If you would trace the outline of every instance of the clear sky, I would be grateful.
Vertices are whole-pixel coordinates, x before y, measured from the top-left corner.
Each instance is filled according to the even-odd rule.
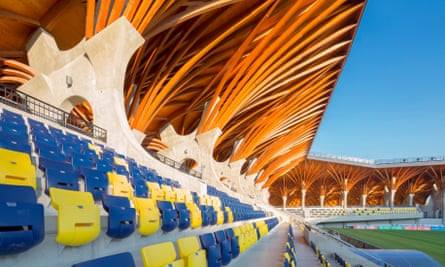
[[[310,151],[343,156],[349,156],[367,159],[388,159],[404,157],[433,156],[445,155],[445,0],[368,0],[367,4],[347,60]]]

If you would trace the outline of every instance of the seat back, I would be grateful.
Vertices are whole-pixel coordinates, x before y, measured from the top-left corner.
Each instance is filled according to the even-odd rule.
[[[150,235],[158,231],[160,227],[160,220],[161,214],[155,203],[155,200],[145,198],[141,198],[135,197],[134,200],[135,208],[139,216],[139,233],[142,235]]]
[[[180,203],[175,203],[175,207],[177,211],[179,219],[178,226],[179,229],[186,229],[190,226],[191,222],[190,215],[190,211],[189,211],[184,203],[178,202]]]
[[[49,188],[59,188],[69,190],[79,191],[78,174],[71,170],[47,168],[45,171],[46,181],[46,188],[45,192],[49,195]]]
[[[205,250],[201,249],[200,242],[196,236],[190,236],[188,237],[181,238],[177,240],[178,248],[179,253],[181,258],[185,261],[187,267],[207,267],[206,254]]]
[[[99,208],[95,206],[92,194],[89,192],[80,192],[55,188],[53,187],[49,189],[52,206],[58,210],[57,231],[56,241],[65,245],[76,246],[88,243],[95,239],[100,233],[100,212]]]
[[[164,242],[161,243],[144,247],[141,249],[141,253],[144,267],[161,267],[167,266],[184,267],[184,262],[182,259],[176,260],[177,257],[175,248],[173,242]]]
[[[104,194],[102,199],[104,208],[109,214],[108,219],[108,226],[107,235],[114,238],[124,238],[128,236],[134,232],[135,228],[135,209],[130,206],[129,198],[124,197],[112,196]]]
[[[31,162],[29,154],[23,152],[19,152],[6,149],[0,147],[0,184],[20,185],[27,186],[31,186],[35,191],[36,187],[36,173],[35,166]]]
[[[208,233],[200,235],[200,239],[202,247],[206,250],[208,265],[210,267],[219,267],[222,265],[222,261],[221,250],[220,245],[216,243],[213,233]]]
[[[131,254],[127,252],[123,253],[121,253],[107,256],[90,260],[79,263],[72,265],[72,267],[111,267],[115,266],[118,267],[122,266],[129,267],[134,267],[136,266],[133,258]]]
[[[224,230],[226,234],[226,236],[231,242],[231,248],[232,258],[236,258],[239,254],[240,252],[239,241],[238,237],[234,235],[234,232],[232,228],[229,228]]]
[[[34,189],[29,186],[24,186],[6,185],[0,184],[0,255],[12,254],[22,252],[27,250],[43,241],[44,237],[44,210],[42,205],[37,203]]]
[[[93,193],[93,197],[95,201],[101,200],[102,199],[102,195],[107,192],[108,184],[108,180],[104,173],[100,172],[100,171],[87,168],[85,169],[81,169],[80,175],[84,178],[85,186],[85,191]]]
[[[162,222],[161,229],[166,232],[169,232],[175,229],[178,225],[178,216],[177,212],[174,208],[172,203],[170,201],[166,201],[158,200],[157,205],[161,213]]]
[[[111,194],[117,196],[122,196],[126,197],[130,199],[133,199],[133,189],[131,185],[128,181],[126,176],[117,174],[112,172],[108,172],[108,177],[109,183],[112,187]]]

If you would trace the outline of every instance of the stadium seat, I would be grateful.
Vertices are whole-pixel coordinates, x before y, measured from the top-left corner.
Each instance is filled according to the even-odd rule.
[[[117,174],[112,172],[108,172],[108,179],[109,183],[112,187],[111,192],[112,195],[119,196],[123,196],[128,198],[131,200],[133,197],[133,189],[131,185],[128,181],[126,176]]]
[[[108,180],[104,173],[101,172],[97,170],[85,168],[87,169],[82,168],[80,172],[80,176],[83,177],[85,184],[85,191],[93,193],[93,197],[95,201],[101,200],[102,199],[102,195],[107,192],[108,184]]]
[[[227,239],[225,232],[222,230],[218,230],[220,231],[216,231],[215,234],[216,241],[221,247],[221,261],[222,265],[225,265],[229,264],[232,258],[231,240]]]
[[[130,202],[128,198],[124,197],[112,196],[105,194],[103,194],[103,205],[105,210],[109,213],[108,220],[108,228],[106,234],[111,237],[116,238],[123,238],[127,237],[133,233],[135,229],[135,209],[130,206]]]
[[[138,178],[134,178],[132,181],[133,186],[135,191],[134,192],[135,197],[148,198],[148,188],[145,180]]]
[[[135,208],[139,216],[139,233],[142,235],[150,235],[158,231],[160,227],[160,212],[155,204],[155,200],[144,198],[139,198],[135,197],[134,202]]]
[[[115,254],[86,261],[72,265],[72,267],[134,267],[136,266],[133,258],[131,254],[127,252],[116,254]]]
[[[151,199],[158,200],[164,200],[164,193],[160,186],[157,182],[147,182],[148,190],[149,188],[150,197]]]
[[[220,267],[222,263],[221,248],[219,244],[217,243],[213,234],[213,233],[208,233],[200,235],[200,239],[202,246],[206,251],[208,266],[209,267]]]
[[[28,136],[26,135],[16,135],[0,132],[0,148],[2,148],[19,152],[27,153],[27,154],[31,155],[31,147],[28,141]]]
[[[38,244],[44,239],[44,210],[42,205],[37,203],[34,189],[30,186],[0,185],[0,255],[4,255],[17,253],[25,251]]]
[[[190,212],[190,218],[191,224],[189,225],[193,228],[196,228],[201,227],[202,223],[202,213],[199,207],[193,202],[186,202],[185,204],[187,208]]]
[[[231,241],[231,248],[232,258],[236,258],[240,253],[239,240],[237,236],[235,236],[232,228],[229,228],[224,230],[226,234],[227,239]]]
[[[56,169],[48,168],[45,170],[46,182],[46,186],[45,193],[49,195],[49,189],[52,188],[59,188],[69,190],[79,191],[78,174],[70,169],[67,170],[63,169]]]
[[[64,245],[77,246],[88,243],[95,239],[100,233],[100,211],[98,207],[94,205],[93,195],[89,192],[80,192],[55,188],[50,188],[49,190],[52,205],[58,212],[56,241]]]
[[[186,203],[179,202],[177,203],[175,203],[175,208],[177,212],[179,221],[178,224],[178,228],[182,230],[187,228],[190,227],[190,222],[191,224],[190,217],[190,212],[187,208],[185,204]]]
[[[191,236],[187,237],[181,238],[177,240],[178,249],[180,256],[184,261],[186,267],[207,267],[206,253],[205,250],[201,249],[200,243],[199,239],[195,236]]]
[[[177,259],[176,251],[173,242],[165,242],[161,243],[144,247],[141,249],[141,253],[144,266],[145,267],[184,267],[184,259]]]
[[[35,191],[36,187],[36,171],[35,167],[31,162],[29,154],[22,152],[18,152],[2,148],[0,148],[0,184],[20,185],[27,186],[31,186]]]
[[[177,212],[174,208],[172,203],[170,201],[166,201],[158,200],[157,205],[160,211],[161,215],[162,222],[161,229],[165,232],[169,232],[175,229],[178,225],[178,216]]]

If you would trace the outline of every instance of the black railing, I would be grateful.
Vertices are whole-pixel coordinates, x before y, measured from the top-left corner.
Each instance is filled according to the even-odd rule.
[[[78,117],[76,117],[56,107],[46,103],[36,98],[4,84],[0,84],[0,102],[31,114],[53,122],[82,134],[104,142],[107,140],[107,131],[104,129],[88,121]]]
[[[159,160],[159,161],[180,171],[193,176],[197,178],[202,179],[202,173],[195,170],[191,169],[180,163],[174,160],[154,151],[146,149],[147,152],[155,158]]]

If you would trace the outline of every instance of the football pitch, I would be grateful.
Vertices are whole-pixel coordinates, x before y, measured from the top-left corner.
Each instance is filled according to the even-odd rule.
[[[434,258],[445,267],[445,255],[444,251],[445,245],[445,232],[433,231],[414,231],[392,230],[365,230],[343,229],[333,229],[336,231],[378,247],[388,249],[413,249],[422,251]]]

